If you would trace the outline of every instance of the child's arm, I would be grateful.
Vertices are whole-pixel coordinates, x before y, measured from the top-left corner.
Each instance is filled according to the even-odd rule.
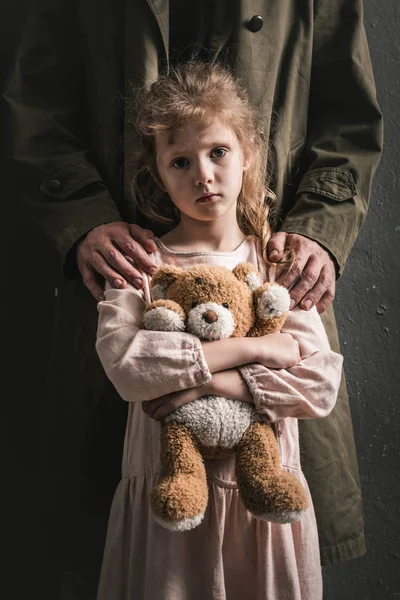
[[[260,337],[236,338],[231,338],[209,342],[202,342],[203,353],[208,366],[211,373],[222,371],[246,364],[256,362],[270,368],[279,369],[294,367],[300,360],[299,346],[297,341],[289,334],[285,333],[275,333]]]
[[[296,309],[290,312],[283,330],[293,336],[299,343],[301,359],[296,366],[288,369],[270,369],[259,364],[254,364],[243,366],[238,369],[248,386],[253,398],[257,411],[267,415],[271,421],[276,421],[286,417],[293,417],[301,419],[324,417],[328,415],[333,408],[336,400],[341,378],[343,357],[331,350],[322,322],[315,308],[308,311]]]
[[[151,400],[177,391],[200,386],[211,379],[211,373],[262,360],[263,364],[274,367],[278,356],[285,361],[286,343],[281,343],[291,336],[266,336],[265,340],[253,338],[235,338],[202,344],[196,336],[186,333],[149,331],[143,330],[142,317],[146,305],[143,296],[143,292],[129,285],[126,289],[118,290],[106,286],[105,296],[106,300],[98,303],[99,316],[96,348],[106,373],[123,399],[130,401],[142,401]],[[291,365],[297,363],[297,358],[292,359]],[[294,355],[298,352],[294,343]],[[293,346],[289,339],[285,341]]]
[[[147,415],[156,420],[161,420],[180,407],[201,397],[213,395],[218,396],[227,397],[231,399],[254,404],[253,398],[246,383],[236,368],[214,373],[208,382],[201,386],[168,394],[150,401],[143,403],[143,410]]]
[[[127,401],[139,401],[150,400],[174,391],[198,386],[205,383],[212,377],[204,358],[200,341],[196,336],[180,332],[168,333],[143,330],[143,313],[146,305],[142,290],[138,290],[128,284],[123,290],[112,289],[106,284],[105,300],[98,303],[99,315],[97,333],[96,350],[107,375],[122,398]]]
[[[224,396],[233,400],[240,400],[254,405],[254,400],[246,383],[240,374],[237,369],[229,369],[225,371],[216,372],[209,381],[203,385],[197,387],[168,394],[147,402],[143,402],[143,409],[146,414],[153,419],[159,421],[167,416],[173,411],[182,406],[205,396]]]

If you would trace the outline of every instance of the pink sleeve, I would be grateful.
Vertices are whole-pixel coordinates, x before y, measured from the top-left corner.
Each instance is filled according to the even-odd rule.
[[[186,333],[169,333],[142,330],[142,317],[146,304],[142,293],[129,285],[126,289],[120,290],[108,288],[105,292],[105,300],[98,303],[99,318],[98,323],[96,349],[106,373],[120,395],[125,401],[142,401],[154,399],[168,393],[201,385],[210,379],[211,375],[205,361],[200,341],[196,336]]]
[[[267,415],[272,422],[288,417],[294,417],[299,419],[318,418],[327,416],[333,408],[337,398],[341,377],[343,357],[331,350],[320,316],[315,308],[307,312],[297,308],[290,312],[283,331],[291,334],[299,343],[301,360],[295,367],[288,369],[270,369],[258,364],[249,364],[238,369],[245,380],[253,397],[258,412]]]

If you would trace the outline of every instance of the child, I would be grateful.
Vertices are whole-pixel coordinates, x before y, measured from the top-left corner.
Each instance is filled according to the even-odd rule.
[[[123,461],[123,475],[112,506],[99,590],[98,600],[322,600],[322,588],[317,531],[312,502],[298,522],[281,525],[255,519],[246,511],[240,499],[234,477],[234,457],[208,461],[209,504],[200,526],[187,532],[171,532],[156,523],[150,511],[149,494],[158,477],[161,430],[160,419],[179,406],[210,393],[253,403],[258,411],[277,424],[282,465],[307,485],[300,466],[297,419],[327,416],[335,403],[341,372],[342,357],[331,350],[317,311],[291,310],[282,333],[256,338],[236,338],[204,343],[189,333],[162,333],[142,330],[142,315],[150,296],[147,278],[143,291],[128,285],[125,289],[105,289],[105,300],[99,303],[97,350],[106,372],[123,399],[130,402]],[[141,92],[136,109],[139,151],[132,189],[137,208],[153,223],[169,224],[169,232],[156,242],[158,250],[151,256],[158,266],[167,263],[187,267],[201,263],[218,264],[232,269],[241,261],[254,263],[267,279],[269,270],[263,257],[270,232],[265,201],[266,155],[259,124],[246,96],[232,76],[221,67],[192,63],[158,79],[147,92]]]

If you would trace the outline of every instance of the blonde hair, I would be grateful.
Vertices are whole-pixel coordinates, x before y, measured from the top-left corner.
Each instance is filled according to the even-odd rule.
[[[268,186],[270,172],[268,168],[268,151],[261,132],[261,122],[246,93],[231,73],[220,65],[197,62],[190,62],[171,70],[168,74],[159,76],[149,89],[144,88],[134,94],[130,108],[136,119],[134,123],[136,135],[130,160],[133,168],[131,183],[132,199],[140,213],[152,223],[174,227],[179,221],[179,214],[168,195],[157,182],[158,175],[156,165],[155,136],[160,133],[169,133],[189,123],[208,123],[217,118],[230,127],[237,137],[244,155],[250,158],[249,168],[244,171],[241,191],[238,198],[237,209],[238,224],[245,235],[252,234],[260,239],[264,259],[268,261],[266,254],[266,246],[271,233],[270,218],[270,205],[277,198]]]

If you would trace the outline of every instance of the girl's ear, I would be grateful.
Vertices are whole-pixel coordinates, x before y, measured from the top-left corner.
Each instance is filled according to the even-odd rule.
[[[243,171],[244,171],[248,170],[251,164],[251,159],[248,152],[248,155],[246,156],[244,156],[243,163]]]
[[[253,138],[246,144],[246,148],[243,154],[243,171],[244,171],[248,170],[251,165],[252,159],[251,159],[254,148],[254,142]]]
[[[183,269],[174,265],[166,265],[159,268],[156,272],[152,278],[151,283],[151,295],[154,300],[162,299],[165,297],[165,293],[168,287],[179,277],[183,270]]]
[[[233,270],[232,272],[238,280],[243,281],[249,287],[251,291],[255,291],[255,290],[262,285],[262,281],[261,276],[259,272],[255,266],[249,263],[239,263]]]

